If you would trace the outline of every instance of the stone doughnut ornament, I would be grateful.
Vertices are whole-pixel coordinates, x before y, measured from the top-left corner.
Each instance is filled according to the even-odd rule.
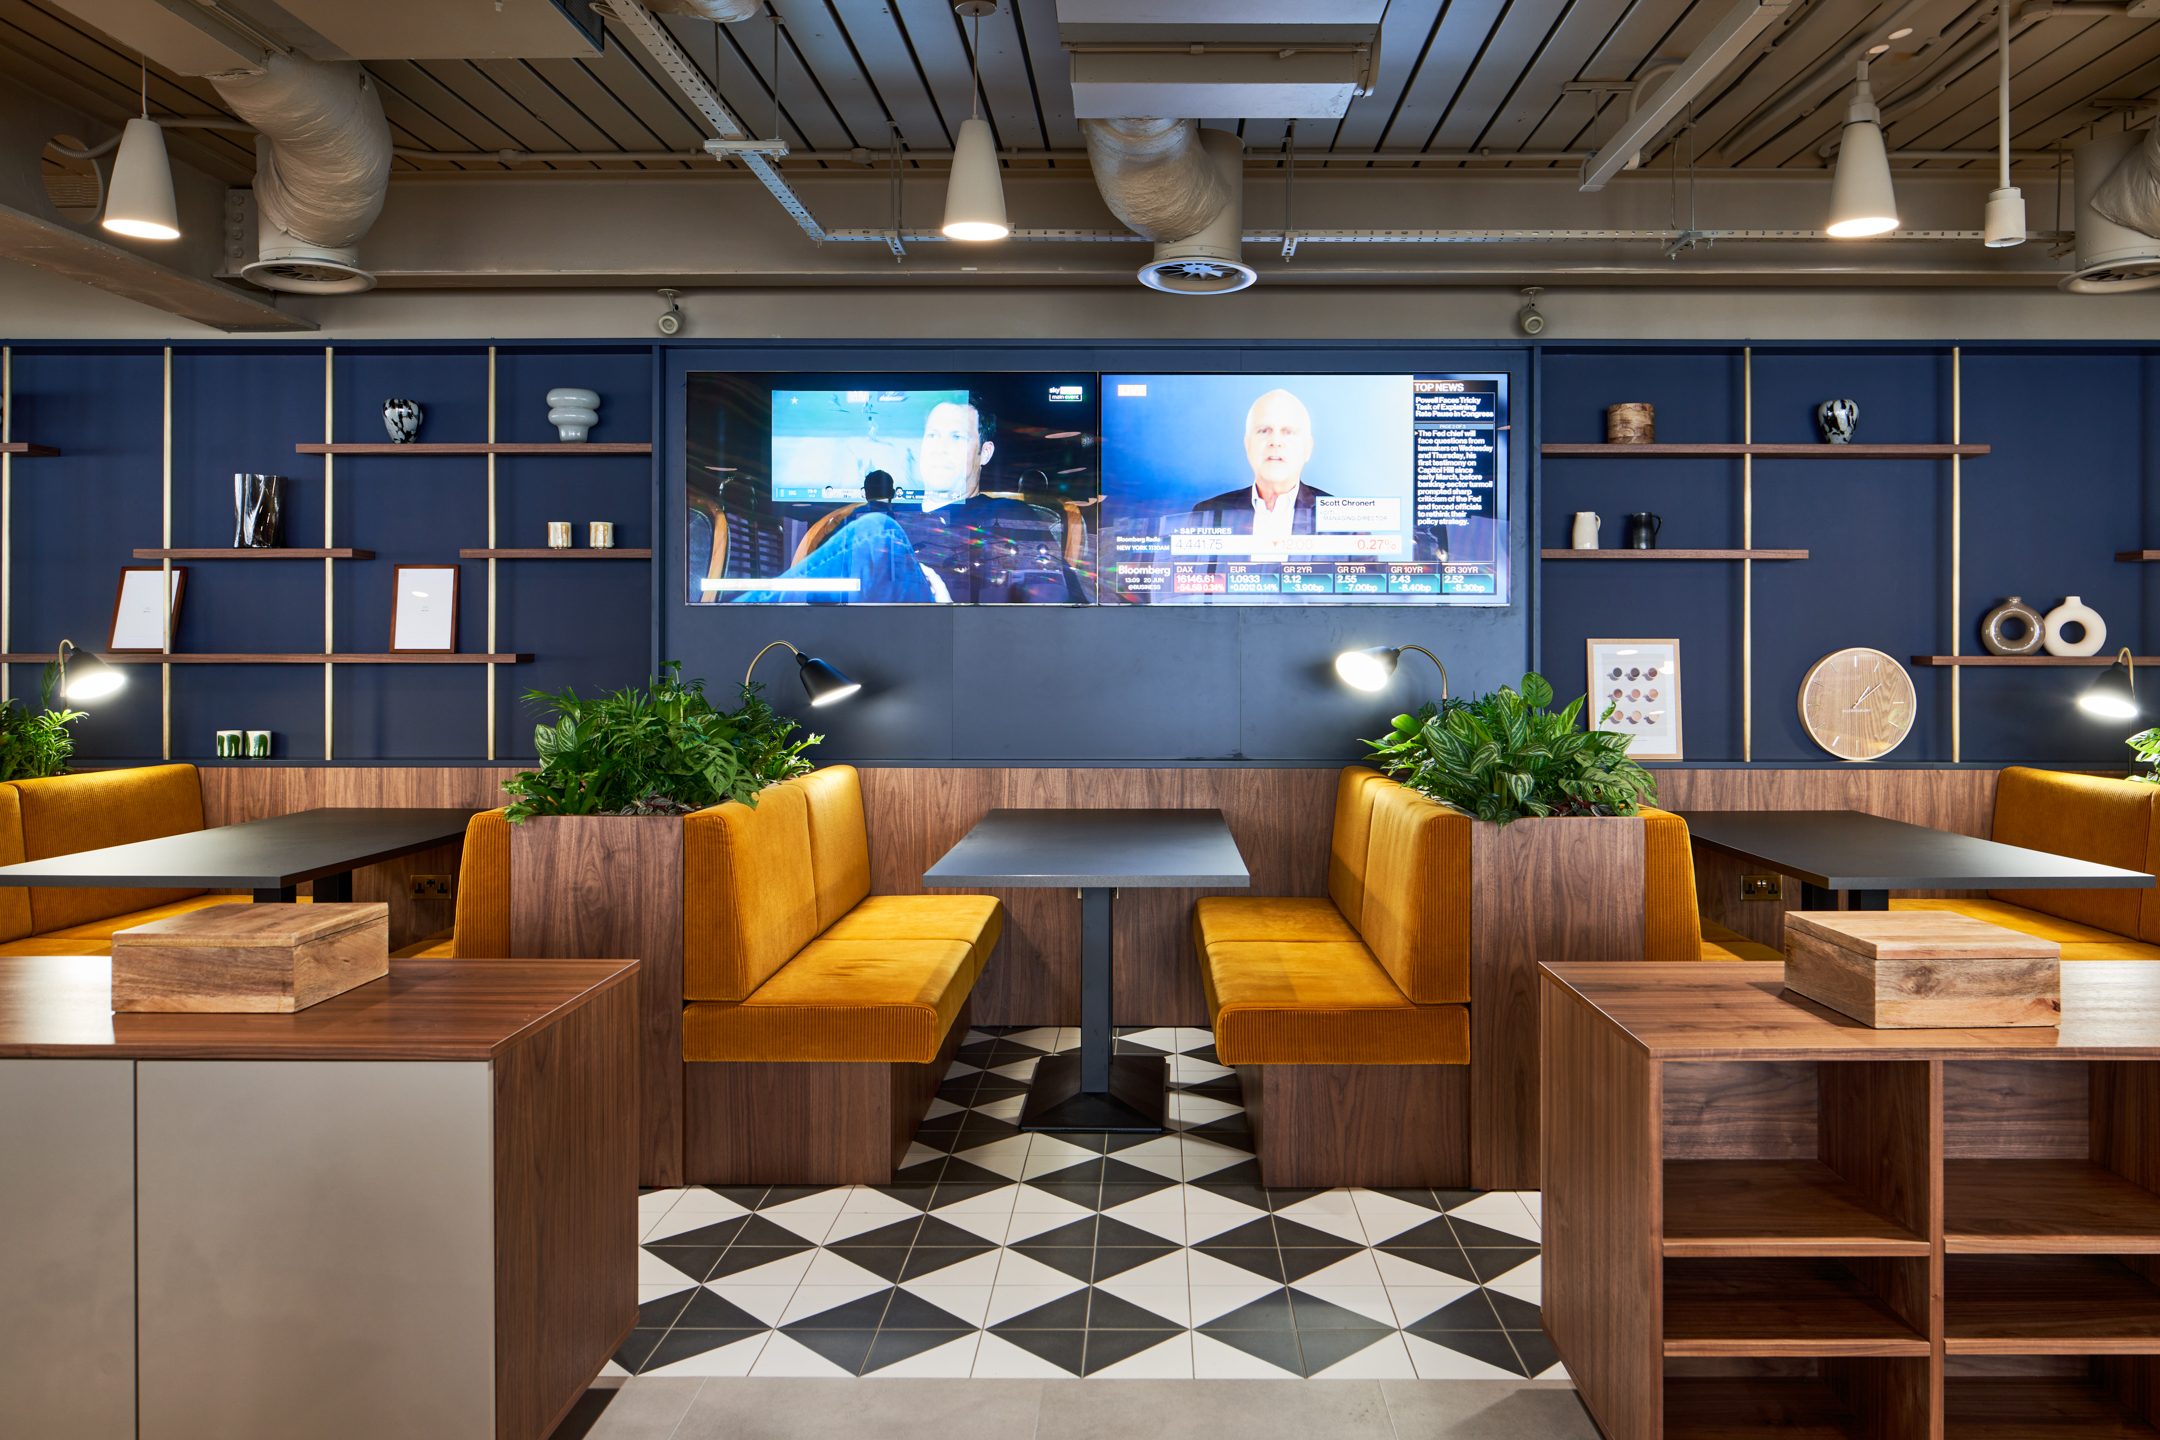
[[[1982,621],[1981,643],[1990,653],[2001,656],[2024,656],[2039,652],[2045,640],[2044,621],[2039,612],[2014,595],[1986,614]],[[2023,633],[2013,639],[2008,632],[2012,628],[2020,629]]]

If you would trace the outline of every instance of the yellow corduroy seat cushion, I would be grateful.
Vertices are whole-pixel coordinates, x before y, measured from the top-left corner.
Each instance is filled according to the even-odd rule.
[[[203,830],[204,820],[199,774],[193,765],[177,764],[88,772],[11,783],[20,801],[23,860],[36,860]],[[34,933],[46,934],[162,906],[203,894],[200,888],[142,888],[36,887],[28,891]]]
[[[1462,1005],[1419,1005],[1408,1000],[1364,944],[1353,942],[1247,940],[1214,942],[1205,947],[1202,976],[1211,1014],[1217,1054],[1225,1065],[1272,1065],[1467,1064],[1469,1055],[1468,1010]],[[1206,897],[1196,903],[1195,936],[1206,933],[1206,914],[1218,901]]]
[[[1996,841],[2115,867],[2153,873],[2160,854],[2160,828],[2153,819],[2160,788],[2116,778],[2011,767],[1999,774],[1990,838]],[[2108,932],[2107,940],[2160,941],[2160,891],[2149,889],[2095,888],[2040,890],[1993,890],[1989,898]]]
[[[26,860],[23,844],[20,796],[13,785],[0,782],[0,864],[16,864]],[[29,890],[24,887],[0,887],[0,942],[11,942],[31,936],[33,928]]]
[[[1330,898],[1269,897],[1207,897],[1195,903],[1194,934],[1197,953],[1205,955],[1210,946],[1221,943],[1251,942],[1361,944],[1363,940]]]
[[[1892,911],[1939,911],[1953,913],[2059,944],[2088,943],[2110,944],[2124,942],[2129,937],[2094,926],[2080,923],[2007,901],[1988,898],[1893,898],[1889,903]]]
[[[684,1010],[684,1058],[688,1061],[872,1062],[925,1063],[933,1061],[989,956],[990,944],[957,939],[814,940],[740,1003],[701,1001]]]
[[[1701,920],[1700,959],[1706,961],[1745,961],[1783,963],[1786,957],[1775,949],[1750,939],[1739,932],[1712,921]]]
[[[839,918],[819,938],[819,942],[962,941],[977,949],[985,962],[1002,933],[1003,904],[995,897],[974,895],[921,895],[913,896],[867,896]]]
[[[113,933],[188,912],[219,905],[253,903],[248,895],[205,893],[188,898],[35,935],[0,945],[0,956],[110,956]]]

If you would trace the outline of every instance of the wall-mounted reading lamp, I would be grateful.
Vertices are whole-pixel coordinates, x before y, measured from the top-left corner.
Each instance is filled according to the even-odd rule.
[[[823,706],[843,700],[853,695],[862,688],[860,684],[852,681],[827,662],[804,654],[786,641],[774,641],[760,650],[746,671],[744,685],[748,685],[757,662],[773,648],[788,648],[798,661],[799,677],[812,706]]]
[[[1444,664],[1430,651],[1415,645],[1398,647],[1383,646],[1344,652],[1337,656],[1335,664],[1339,677],[1347,683],[1361,690],[1376,691],[1384,687],[1396,669],[1401,655],[1405,650],[1425,654],[1440,670],[1442,689],[1441,699],[1448,698],[1448,679]]]
[[[82,650],[69,640],[63,638],[58,644],[56,661],[59,671],[58,693],[64,700],[85,701],[105,697],[121,689],[126,682],[125,674],[90,652]]]
[[[2092,715],[2108,719],[2125,720],[2138,718],[2141,708],[2135,694],[2133,662],[2129,647],[2123,647],[2115,662],[2096,679],[2079,698],[2079,707]]]

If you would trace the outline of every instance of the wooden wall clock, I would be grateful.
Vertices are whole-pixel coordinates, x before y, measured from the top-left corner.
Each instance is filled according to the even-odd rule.
[[[1810,737],[1825,750],[1845,760],[1869,760],[1885,755],[1906,739],[1913,727],[1917,702],[1915,687],[1907,671],[1890,655],[1866,647],[1850,647],[1825,656],[1807,671],[1798,695],[1799,714]]]

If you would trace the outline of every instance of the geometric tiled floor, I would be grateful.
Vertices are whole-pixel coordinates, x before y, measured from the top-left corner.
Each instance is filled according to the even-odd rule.
[[[971,1031],[894,1186],[690,1188],[641,1196],[640,1324],[606,1373],[648,1376],[807,1376],[1476,1379],[1566,1378],[1539,1326],[1539,1197],[1533,1192],[1261,1188],[1233,1072],[1217,1064],[1207,1030],[1121,1030],[1119,1051],[1173,1056],[1172,1130],[1163,1136],[1027,1135],[1012,1124],[1035,1061],[1077,1043],[1077,1031],[1045,1029]]]

